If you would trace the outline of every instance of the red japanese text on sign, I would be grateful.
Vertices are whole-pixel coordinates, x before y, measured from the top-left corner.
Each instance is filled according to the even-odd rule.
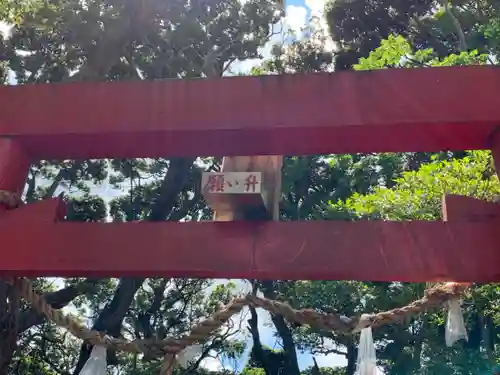
[[[256,190],[256,186],[259,182],[258,183],[257,178],[255,175],[251,174],[245,180],[245,191],[248,192],[255,192]]]
[[[210,175],[204,188],[205,191],[212,192],[224,192],[224,188],[225,182],[224,175]]]

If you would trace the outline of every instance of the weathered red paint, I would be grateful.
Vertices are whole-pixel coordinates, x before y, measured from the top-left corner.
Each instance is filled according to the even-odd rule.
[[[22,193],[28,173],[30,165],[30,159],[19,144],[17,142],[10,139],[0,137],[0,191],[4,191],[15,194],[19,198]],[[8,207],[4,204],[5,202],[0,204],[0,214],[2,214]]]
[[[105,83],[0,87],[0,137],[10,137],[10,141],[0,141],[0,189],[19,190],[29,160],[48,159],[113,157],[117,158],[194,155],[316,154],[321,153],[460,150],[496,147],[494,133],[500,124],[500,71],[489,66],[265,77],[242,77],[220,80]],[[497,206],[451,198],[447,200],[447,222],[320,222],[118,223],[63,223],[63,205],[57,200],[41,202],[3,213],[0,217],[0,237],[2,241],[0,272],[7,275],[26,276],[135,276],[306,279],[343,279],[414,282],[443,280],[489,282],[500,281],[498,266],[500,259],[496,237],[498,233]]]
[[[453,222],[461,221],[482,222],[496,221],[500,224],[500,204],[465,196],[453,195],[444,196],[442,207],[444,221]]]
[[[61,217],[61,206],[57,200],[49,200],[10,211],[0,219],[0,235],[4,240],[0,270],[2,274],[18,276],[134,276],[290,279],[343,279],[416,282],[453,280],[457,281],[500,282],[500,253],[495,241],[498,231],[498,222],[492,221],[422,222],[380,222],[376,221],[346,222],[323,221],[319,222],[269,222],[263,223],[229,222],[180,223],[176,222],[103,224],[57,222]]]
[[[288,155],[361,152],[458,150],[489,148],[489,136],[500,123],[500,69],[493,67],[453,67],[449,68],[400,69],[360,72],[349,72],[257,77],[235,77],[216,80],[170,80],[147,82],[87,83],[9,86],[0,86],[0,135],[12,137],[21,143],[34,159],[96,158],[111,157],[118,158],[196,155]]]
[[[25,184],[30,164],[30,159],[29,157],[18,143],[10,139],[0,137],[0,189],[18,194],[21,194]]]
[[[500,177],[500,128],[499,126],[492,134],[490,138],[490,147],[496,172],[499,177]]]

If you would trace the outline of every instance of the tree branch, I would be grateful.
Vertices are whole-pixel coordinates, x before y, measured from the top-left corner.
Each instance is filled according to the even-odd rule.
[[[449,15],[456,30],[457,36],[459,40],[459,50],[462,52],[467,51],[468,48],[467,43],[466,37],[459,20],[456,16],[454,12],[453,5],[450,4],[449,0],[442,0],[442,4],[444,8],[446,13]]]
[[[102,279],[92,279],[90,278],[78,284],[64,288],[55,292],[47,293],[43,296],[46,302],[53,308],[60,309],[66,306],[77,297],[91,290]],[[43,323],[45,317],[37,313],[37,312],[33,307],[22,313],[19,318],[19,333],[21,333],[36,325]]]
[[[152,316],[157,313],[161,306],[161,304],[164,298],[164,293],[167,285],[167,281],[163,278],[159,286],[155,287],[153,291],[153,300],[148,310],[144,313],[139,313],[137,318],[138,328],[144,335],[146,339],[153,337],[153,329],[150,322]]]
[[[145,278],[121,278],[112,301],[101,311],[92,329],[104,332],[119,338],[123,320],[134,298],[137,291],[144,282]],[[189,172],[195,159],[193,158],[172,158],[169,167],[161,186],[160,194],[157,199],[147,220],[148,221],[161,221],[166,220],[176,203],[177,196],[181,190],[185,187],[189,177]],[[81,348],[79,358],[74,371],[75,375],[79,374],[90,355],[92,348],[93,347],[84,343]],[[108,360],[115,357],[114,352],[108,350]]]
[[[43,197],[44,199],[53,197],[56,191],[63,179],[64,172],[64,168],[61,168],[53,180],[51,184],[47,189]],[[76,166],[77,165],[73,166],[76,167]]]
[[[258,329],[258,317],[255,307],[249,306],[251,317],[248,321],[248,329],[251,333],[253,344],[252,351],[252,355],[255,360],[260,363],[264,369],[266,375],[272,375],[268,361],[267,355],[263,348],[260,338],[260,335]]]

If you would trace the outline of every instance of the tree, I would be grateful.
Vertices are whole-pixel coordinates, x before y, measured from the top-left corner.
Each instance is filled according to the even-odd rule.
[[[271,36],[271,26],[281,15],[275,3],[265,0],[252,0],[243,4],[235,0],[221,0],[214,2],[182,2],[93,0],[84,2],[71,0],[16,2],[0,1],[0,20],[13,25],[11,36],[0,41],[3,66],[14,73],[18,84],[91,80],[106,81],[201,77],[220,77],[234,61],[258,56],[258,50]],[[62,188],[69,198],[71,207],[68,219],[91,221],[104,220],[107,215],[105,202],[89,187],[105,183],[124,190],[125,194],[111,201],[109,215],[116,220],[179,220],[185,218],[197,219],[201,212],[209,214],[199,194],[199,176],[205,164],[219,164],[217,159],[206,159],[202,165],[193,157],[149,160],[75,161],[43,161],[32,166],[25,200],[30,201],[52,196]],[[158,337],[185,332],[192,324],[213,311],[215,297],[202,303],[209,281],[195,280],[123,279],[117,280],[66,280],[62,289],[50,291],[43,280],[37,281],[37,288],[54,307],[62,307],[74,302],[84,307],[93,318],[93,328],[113,336],[144,337]],[[59,333],[43,323],[43,318],[23,305],[18,333],[8,330],[9,337],[1,337],[0,374],[12,372],[55,371],[70,373],[74,358],[74,342],[69,347]],[[231,352],[222,339],[233,333],[221,332],[220,336],[208,342],[205,355],[222,350]],[[45,347],[48,342],[60,344],[60,353],[55,357],[35,348],[29,357],[15,348]],[[90,353],[90,346],[82,345],[74,373],[78,374]],[[2,321],[8,324],[14,317],[3,302],[0,308]],[[124,366],[134,373],[140,373],[142,366],[135,357]],[[7,285],[0,284],[0,301],[8,301],[11,291]],[[109,352],[108,359],[111,365],[118,365],[116,354]],[[231,288],[225,287],[216,297],[226,296]],[[17,346],[15,337],[24,339]],[[38,337],[31,332],[41,332]]]
[[[338,56],[339,60],[345,59],[348,61],[338,61],[343,68],[348,68],[357,61],[359,57],[364,57],[370,52],[379,46],[382,40],[393,34],[408,36],[412,20],[418,19],[429,13],[432,7],[436,5],[436,0],[427,0],[416,2],[411,2],[384,0],[355,1],[345,0],[328,2],[326,14],[332,37],[335,42],[340,43],[340,50],[344,52]]]
[[[488,301],[499,299],[499,290],[496,286],[485,285],[474,291],[470,297],[475,301],[466,307],[469,330],[471,341],[450,349],[444,347],[444,320],[442,315],[428,315],[417,318],[411,327],[385,327],[376,331],[376,336],[379,341],[379,357],[384,365],[387,374],[478,374],[483,373],[497,361],[499,353],[495,348],[498,338],[497,328],[493,324],[500,312],[495,308],[488,307]],[[419,170],[406,172],[395,181],[396,185],[390,189],[383,187],[376,188],[372,194],[365,195],[355,194],[346,201],[332,204],[330,209],[331,217],[336,217],[338,212],[348,212],[353,219],[414,220],[437,220],[441,218],[440,204],[443,194],[456,194],[494,201],[500,192],[500,184],[496,175],[492,170],[492,162],[488,151],[468,152],[467,157],[457,160],[435,162],[423,165]],[[404,304],[421,292],[424,286],[418,285],[393,285],[388,289],[387,285],[379,286],[378,292],[374,293],[366,309],[377,309],[389,303]]]
[[[2,67],[15,73],[19,84],[84,80],[106,81],[202,77],[221,77],[235,60],[258,57],[258,48],[268,40],[281,12],[268,0],[198,2],[149,2],[102,0],[81,1],[71,0],[16,2],[0,0],[0,18],[14,25],[11,38],[1,40]],[[466,190],[474,196],[496,185],[488,158],[476,153],[407,153],[339,155],[287,156],[284,165],[283,200],[280,213],[283,220],[395,218],[434,218],[439,213],[437,197],[448,182],[457,193],[464,191],[467,179],[478,183],[481,190]],[[210,213],[199,193],[200,172],[220,169],[220,158],[161,158],[128,160],[43,161],[32,166],[25,199],[30,202],[65,191],[70,208],[67,219],[83,221],[186,220],[209,219]],[[453,3],[453,10],[466,37],[467,51],[463,51],[450,11],[444,5],[433,14],[428,13],[429,2],[415,4],[369,1],[337,2],[336,18],[351,4],[351,15],[333,36],[346,42],[341,47],[356,58],[344,66],[357,70],[485,63],[498,50],[496,1],[478,2],[479,11],[473,13],[470,2]],[[233,285],[213,286],[210,280],[151,279],[74,279],[63,280],[57,288],[45,279],[34,280],[37,289],[53,307],[71,306],[83,317],[88,317],[95,328],[111,335],[131,338],[178,336],[215,310],[218,301],[227,302],[233,292]],[[424,315],[409,326],[386,327],[376,331],[379,359],[387,374],[471,374],[497,358],[498,310],[485,302],[498,299],[498,289],[487,285],[474,291],[475,306],[467,308],[467,319],[472,328],[470,342],[459,350],[443,348],[443,314]],[[0,327],[10,327],[0,333],[0,374],[77,374],[88,357],[90,348],[62,334],[26,305],[16,306],[18,300],[6,283],[0,283]],[[296,307],[309,307],[329,312],[340,311],[347,315],[389,309],[420,297],[425,286],[387,283],[339,282],[272,282],[254,282],[254,288],[270,298],[286,301]],[[281,316],[270,319],[283,350],[273,351],[261,342],[256,312],[251,309],[247,328],[253,342],[251,358],[243,372],[248,375],[301,374],[296,352],[304,350],[345,355],[347,368],[309,368],[302,374],[355,374],[356,340],[329,332],[318,332],[286,322]],[[275,48],[272,58],[253,71],[257,74],[331,71],[334,54],[326,46],[321,33],[311,26],[304,40]],[[224,327],[204,343],[203,354],[184,372],[191,374],[229,375],[230,371],[211,372],[199,366],[205,357],[241,357],[246,345],[237,334],[242,328]],[[120,373],[132,375],[149,374],[159,369],[159,362],[141,362],[141,357],[109,351],[108,360]],[[424,29],[430,27],[451,37],[437,43],[433,35],[424,39]],[[121,191],[117,198],[100,196],[95,192],[95,185]],[[360,22],[373,13],[381,16],[374,24]],[[13,325],[16,311],[20,310],[17,328]],[[336,53],[336,68],[342,66]],[[390,24],[377,25],[383,19]]]
[[[407,199],[419,200],[420,204],[438,214],[443,185],[459,189],[467,180],[482,183],[484,175],[454,175],[456,181],[447,176],[442,179],[442,185],[432,181],[411,181],[411,187],[419,186],[419,191],[424,193],[429,189],[437,189],[440,193],[433,196],[434,202],[421,201],[422,197],[414,191],[402,193],[400,186],[402,179],[410,175],[424,176],[427,169],[437,168],[443,163],[455,166],[470,163],[467,152],[454,153],[443,152],[439,153],[368,154],[291,157],[285,159],[282,210],[282,218],[290,220],[321,218],[331,219],[376,218],[401,220],[406,219],[434,219],[434,216],[417,217],[406,205],[416,205]],[[387,373],[395,374],[440,373],[445,370],[439,365],[445,357],[445,366],[452,362],[455,373],[469,373],[473,364],[484,371],[486,363],[481,356],[475,363],[473,359],[477,354],[477,345],[469,348],[466,355],[456,357],[457,351],[443,350],[443,317],[439,317],[440,322],[436,329],[436,314],[419,319],[413,330],[403,327],[392,327],[381,329],[377,336],[381,343],[392,340],[393,344],[383,346],[378,355]],[[402,288],[386,283],[336,282],[304,282],[282,284],[278,298],[286,300],[296,307],[307,306],[327,312],[338,311],[351,315],[394,308],[406,304],[422,295],[425,285],[406,285]],[[486,64],[489,57],[474,50],[440,57],[431,48],[416,50],[403,36],[389,36],[381,45],[352,67],[357,70],[459,65]],[[298,350],[305,350],[323,354],[335,353],[347,357],[346,374],[354,374],[356,361],[357,343],[350,338],[336,335],[329,332],[316,332],[304,327],[293,330],[295,344]],[[363,211],[370,209],[369,201],[363,201],[354,207],[347,203],[370,197],[375,204],[384,204],[393,211],[398,209],[397,202],[384,200],[377,192],[386,191],[397,196],[401,195],[401,210],[398,217],[383,217],[379,210],[372,210],[368,216],[360,216]],[[285,54],[289,51],[281,49],[284,58],[277,54],[274,59],[253,73],[260,74],[267,68],[274,72],[309,71]],[[486,176],[492,176],[492,166],[487,162],[481,172]],[[479,312],[481,324],[489,324],[483,313]],[[320,70],[312,63],[310,71]],[[328,200],[339,203],[327,205]],[[489,184],[490,179],[485,179],[484,183]],[[422,355],[427,356],[425,360],[420,359]]]
[[[488,1],[481,1],[463,0],[450,2],[446,1],[427,0],[416,2],[409,2],[390,0],[371,0],[367,1],[357,0],[342,0],[340,1],[330,1],[327,6],[327,19],[333,39],[339,46],[335,60],[336,70],[349,69],[356,63],[359,58],[366,57],[386,39],[392,35],[405,37],[413,48],[420,50],[432,48],[437,57],[444,57],[451,54],[477,49],[481,53],[496,53],[497,43],[494,37],[500,9],[500,3],[494,0]]]
[[[374,332],[379,363],[387,374],[409,375],[420,374],[485,374],[498,359],[500,353],[497,348],[498,332],[497,324],[499,311],[491,303],[499,298],[499,288],[493,285],[483,285],[474,290],[466,299],[474,301],[464,306],[469,334],[469,341],[460,343],[451,348],[444,346],[444,331],[445,315],[441,312],[423,315],[402,324],[377,328]],[[441,213],[440,206],[443,194],[457,194],[495,201],[500,191],[500,184],[492,166],[492,161],[488,151],[467,152],[464,158],[441,160],[436,156],[416,170],[404,172],[393,180],[393,186],[379,186],[366,193],[353,193],[345,200],[332,201],[322,217],[329,219],[369,220],[440,220]],[[422,296],[426,284],[357,282],[349,281],[324,282],[320,281],[301,281],[286,284],[286,288],[282,288],[281,298],[298,308],[305,306],[324,312],[340,312],[348,316],[386,310],[405,305]],[[357,355],[357,343],[355,338],[316,330],[306,327],[299,327],[294,330],[294,338],[297,350],[310,351],[314,354],[337,354],[347,359],[346,374],[354,374]]]
[[[271,57],[259,66],[253,68],[251,73],[252,75],[273,74],[322,72],[333,70],[333,52],[329,46],[329,39],[319,20],[313,17],[301,32],[306,37],[298,39],[294,32],[282,38],[288,42],[275,43],[271,50]]]

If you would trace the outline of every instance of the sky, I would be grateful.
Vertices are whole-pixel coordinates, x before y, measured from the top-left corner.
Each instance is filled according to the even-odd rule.
[[[260,51],[264,60],[270,56],[271,48],[275,43],[283,41],[283,34],[288,31],[293,30],[297,38],[301,39],[301,29],[305,27],[312,18],[317,18],[322,29],[326,31],[327,27],[323,12],[327,0],[286,0],[285,5],[285,15],[282,24],[275,26],[275,31],[282,30],[282,32],[275,35],[270,40]],[[232,73],[248,73],[252,67],[259,65],[262,60],[256,59],[247,59],[249,60],[235,62],[231,67]],[[8,36],[10,27],[4,23],[0,21],[0,33]],[[15,80],[11,75],[9,83],[15,84]],[[333,43],[327,43],[326,48],[333,48]]]
[[[245,340],[247,343],[247,350],[243,356],[236,361],[228,360],[221,358],[208,358],[203,361],[202,366],[212,370],[231,369],[240,371],[245,367],[252,344],[251,338],[246,328],[246,321],[249,317],[249,310],[245,309],[239,314],[234,316],[232,320],[232,325],[236,328],[241,327],[240,333],[232,338]],[[262,309],[257,309],[259,330],[261,341],[263,345],[277,349],[281,348],[279,339],[277,339],[275,330],[269,313]],[[128,188],[124,187],[123,191],[111,187],[108,176],[108,181],[104,181],[101,185],[95,186],[91,188],[91,193],[102,197],[105,201],[109,202],[116,197],[127,193]],[[315,354],[314,357],[320,367],[327,367],[346,366],[347,362],[346,358],[337,354],[322,355]],[[218,284],[231,282],[236,285],[234,294],[238,296],[245,295],[251,292],[251,285],[245,280],[232,279],[228,280],[222,279],[216,279],[214,281],[213,288]],[[313,355],[309,352],[297,352],[300,369],[305,369],[313,365]],[[70,306],[64,311],[75,314],[75,310]],[[62,280],[57,280],[58,287],[63,287]],[[60,194],[57,190],[55,195]],[[92,322],[88,322],[90,327]],[[304,309],[309,306],[303,306]],[[341,350],[343,348],[335,348]]]
[[[286,15],[280,28],[285,32],[288,30],[293,30],[299,39],[301,36],[301,29],[306,26],[311,18],[318,17],[321,26],[326,30],[326,25],[323,15],[323,9],[327,0],[288,0],[285,5]],[[265,345],[276,348],[280,347],[279,341],[275,336],[275,331],[272,327],[269,313],[259,309],[259,327],[262,343]],[[226,367],[241,371],[245,364],[247,359],[247,355],[237,361],[230,361],[214,359],[208,359],[204,361],[203,366],[215,370]],[[331,367],[347,365],[345,357],[334,354],[329,355],[316,355],[314,356],[319,366]],[[252,67],[258,65],[261,61],[257,59],[241,61],[236,62],[231,68],[231,72],[249,72]],[[264,58],[269,57],[272,45],[277,42],[281,42],[283,38],[283,33],[274,36],[260,51]],[[109,188],[109,184],[96,188],[96,193],[109,199],[111,199],[121,193]],[[303,369],[313,365],[313,357],[311,353],[302,353],[298,353],[299,366]],[[243,294],[249,292],[249,284],[240,280],[230,280],[237,285],[237,294]],[[233,320],[236,325],[243,321],[245,328],[248,310],[244,310],[240,315],[236,316]],[[5,24],[0,22],[0,33],[8,33],[9,27]],[[251,340],[248,334],[243,333],[246,339],[249,343],[248,347],[251,348]],[[216,280],[216,283],[224,283],[229,282],[226,280]],[[10,76],[10,83],[15,84],[14,78]],[[65,311],[71,313],[73,309],[69,308]],[[57,280],[56,283],[62,285],[61,280]],[[244,328],[241,332],[247,332]]]
[[[321,27],[326,30],[326,22],[324,18],[323,11],[327,0],[287,0],[285,4],[285,16],[282,27],[283,31],[289,30],[293,30],[299,39],[301,36],[300,30],[308,24],[310,19],[314,17],[318,18]],[[275,335],[276,332],[272,325],[269,313],[259,308],[259,330],[263,344],[274,348],[279,348],[280,344]],[[208,359],[204,361],[203,366],[214,370],[221,369],[225,367],[241,371],[245,364],[247,359],[247,354],[237,362],[214,359]],[[316,354],[314,357],[320,367],[325,367],[346,366],[347,362],[346,358],[337,354],[321,355]],[[241,62],[237,62],[231,67],[231,71],[236,72],[249,72],[252,67],[258,65],[261,61],[257,59],[252,59]],[[300,368],[304,369],[313,365],[313,355],[309,352],[302,353],[298,352],[298,359]],[[274,43],[282,41],[283,35],[279,34],[275,36],[262,48],[261,53],[265,60],[270,54],[271,48]],[[244,294],[250,291],[249,284],[241,280],[229,280],[237,285],[237,290],[238,294]],[[246,308],[242,313],[235,317],[233,320],[236,326],[243,318],[245,322],[249,313]],[[246,338],[249,344],[247,348],[251,349],[251,339],[247,334]],[[106,189],[105,195],[115,194]],[[229,282],[226,280],[218,280],[215,282]]]
[[[277,349],[281,349],[281,342],[276,338],[276,332],[271,320],[270,314],[264,310],[258,309],[258,315],[259,331],[262,344]],[[244,328],[240,338],[245,338],[248,343],[247,353],[237,362],[231,361],[207,359],[203,366],[214,370],[226,367],[241,371],[245,365],[248,357],[248,352],[251,348],[252,342],[250,336]],[[336,354],[324,355],[319,355],[315,354],[314,357],[320,367],[327,367],[346,366],[347,364],[345,357]],[[309,352],[297,352],[300,369],[304,369],[313,365],[313,355]],[[236,284],[238,294],[247,294],[251,292],[251,288],[248,282],[240,280],[229,280]],[[246,327],[246,321],[249,317],[249,310],[245,309],[242,313],[234,317],[233,322],[236,326],[241,322],[245,323],[242,327]],[[227,280],[216,280],[216,283],[223,283],[228,282]]]
[[[324,14],[324,10],[327,0],[285,0],[285,17],[281,26],[279,26],[283,32],[273,36],[269,42],[261,49],[261,53],[266,60],[270,55],[271,48],[275,43],[283,41],[283,34],[288,30],[294,31],[298,39],[302,38],[301,29],[308,25],[310,20],[313,18],[319,19],[319,25],[323,31],[327,32],[327,26]],[[244,61],[234,63],[230,69],[234,72],[248,72],[254,66],[259,65],[260,59],[249,59]],[[333,42],[327,42],[325,48],[333,48]]]

